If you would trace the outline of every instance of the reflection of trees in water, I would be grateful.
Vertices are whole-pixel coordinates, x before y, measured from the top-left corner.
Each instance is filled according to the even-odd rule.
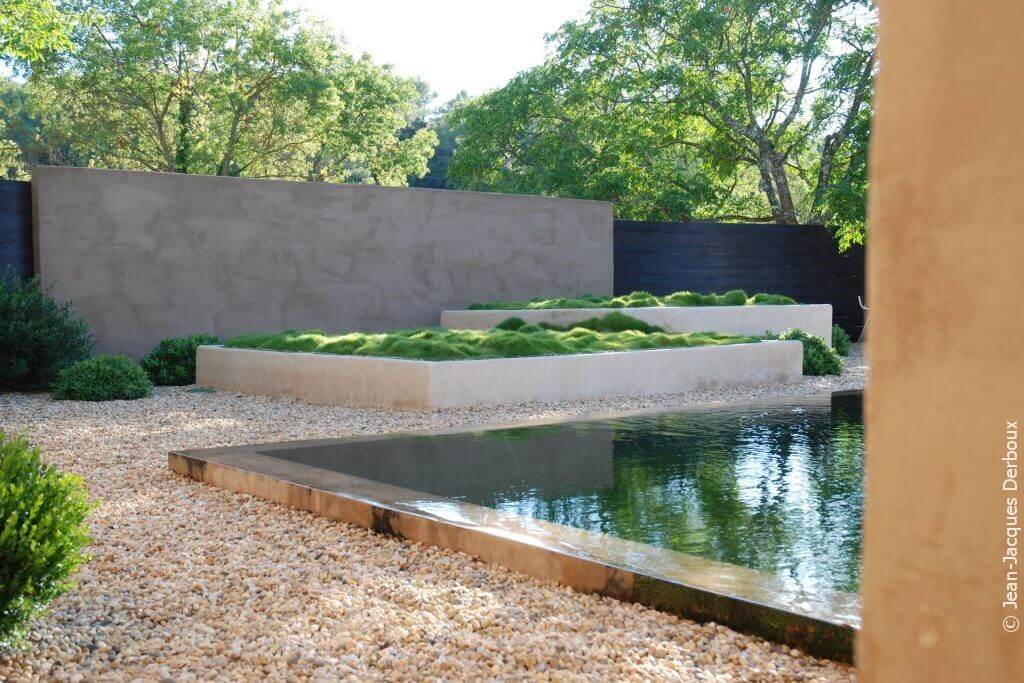
[[[858,397],[837,404],[834,410],[811,407],[797,413],[787,408],[762,412],[726,410],[675,413],[623,419],[607,424],[592,424],[584,429],[612,429],[614,441],[613,484],[609,486],[546,499],[526,491],[497,493],[489,504],[572,526],[586,528],[741,565],[778,572],[807,587],[820,584],[851,591],[859,586],[861,540],[863,431]]]

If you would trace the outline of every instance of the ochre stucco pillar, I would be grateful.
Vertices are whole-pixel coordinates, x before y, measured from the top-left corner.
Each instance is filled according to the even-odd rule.
[[[1024,426],[1024,53],[1024,3],[1019,0],[882,0],[880,69],[872,143],[868,293],[870,313],[868,352],[872,370],[867,405],[867,510],[865,526],[864,627],[857,651],[862,681],[1024,681],[1024,628],[1007,634],[1002,622],[1024,621],[1024,601],[1008,607],[1005,555],[1008,497],[1024,504],[1024,490],[1003,491],[1006,477],[1007,421]]]

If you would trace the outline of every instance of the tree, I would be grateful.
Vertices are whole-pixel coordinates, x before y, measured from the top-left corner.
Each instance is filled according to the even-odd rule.
[[[24,177],[29,175],[29,169],[37,164],[84,166],[90,161],[74,145],[68,133],[74,129],[53,88],[47,83],[35,82],[26,84],[13,80],[0,80],[0,140],[6,140],[8,154],[5,158],[3,169],[10,177]]]
[[[67,33],[70,21],[69,17],[60,11],[52,0],[0,0],[0,58],[23,60],[33,60],[41,58],[48,52],[70,47]]]
[[[727,199],[722,173],[731,172],[704,162],[683,142],[699,134],[699,122],[671,115],[665,107],[640,106],[626,102],[609,104],[602,95],[608,84],[600,79],[585,79],[561,63],[550,63],[517,75],[507,86],[456,109],[450,117],[460,133],[458,145],[447,170],[450,179],[461,188],[615,201],[617,214],[622,218],[682,220],[719,211]]]
[[[627,205],[652,217],[667,215],[771,220],[782,224],[841,221],[854,240],[863,228],[864,182],[860,172],[870,121],[872,78],[875,71],[875,15],[868,0],[595,0],[585,21],[567,23],[553,39],[556,53],[544,66],[516,77],[510,84],[465,106],[460,115],[467,129],[452,164],[460,183],[524,183],[537,177],[537,166],[558,158],[553,139],[575,142],[578,159],[558,167],[556,192],[593,183],[584,177],[611,173],[617,180],[608,190],[625,190]],[[680,191],[665,197],[663,188],[674,183]]]
[[[421,178],[410,178],[409,186],[439,189],[451,188],[447,175],[448,165],[457,145],[457,138],[458,134],[450,115],[452,111],[470,99],[467,91],[460,91],[456,96],[436,109],[431,115],[430,121],[425,118],[417,122],[417,128],[427,127],[436,134],[438,142],[433,155],[428,162],[428,172]]]
[[[277,1],[243,0],[90,0],[81,4],[86,20],[73,32],[74,52],[33,69],[28,87],[52,87],[61,105],[65,132],[91,165],[116,168],[321,181],[351,181],[403,186],[408,175],[421,175],[437,141],[428,130],[400,141],[396,135],[416,107],[420,95],[416,81],[399,77],[365,57],[355,60],[344,52],[340,38],[300,12],[284,10]]]

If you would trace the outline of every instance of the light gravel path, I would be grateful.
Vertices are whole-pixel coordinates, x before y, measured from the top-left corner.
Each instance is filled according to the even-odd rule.
[[[634,399],[614,399],[427,412],[398,412],[311,405],[295,400],[191,392],[178,388],[160,389],[152,399],[104,403],[54,402],[44,395],[0,394],[0,429],[25,432],[50,462],[82,475],[100,506],[92,517],[92,560],[77,573],[78,586],[35,623],[26,651],[0,657],[0,679],[118,680],[405,679],[649,679],[735,681],[850,680],[853,670],[715,625],[702,625],[634,605],[583,594],[478,562],[463,554],[413,544],[181,478],[167,471],[166,452],[175,449],[492,422],[812,393],[863,386],[867,370],[856,344],[841,378],[806,378],[790,385]]]

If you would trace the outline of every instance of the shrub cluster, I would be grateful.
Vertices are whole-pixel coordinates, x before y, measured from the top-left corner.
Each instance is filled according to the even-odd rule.
[[[0,275],[0,390],[42,389],[47,387],[61,370],[89,356],[93,345],[86,323],[77,317],[71,304],[55,302],[40,285],[38,278],[23,281],[8,269]]]
[[[363,333],[328,335],[319,330],[289,331],[283,333],[245,335],[228,340],[226,347],[403,358],[426,360],[456,360],[570,354],[758,342],[758,337],[710,333],[672,334],[618,312],[565,327],[543,324],[528,324],[519,318],[509,318],[490,330],[448,330],[436,328],[419,328],[379,334]]]
[[[510,317],[497,324],[494,329],[516,331],[527,333],[546,330],[550,331],[565,332],[575,328],[581,328],[603,333],[612,332],[621,332],[631,330],[649,334],[657,332],[665,332],[662,328],[618,312],[612,312],[600,318],[594,317],[565,326],[561,326],[545,322],[534,324],[528,324],[519,317]]]
[[[843,328],[836,324],[833,324],[832,333],[832,337],[833,347],[840,356],[848,356],[852,342],[850,337]]]
[[[813,376],[841,374],[843,367],[843,361],[833,348],[829,347],[822,337],[804,332],[798,329],[792,329],[778,335],[770,334],[766,337],[783,340],[800,340],[803,345],[803,374]]]
[[[579,297],[547,299],[539,298],[528,301],[496,301],[470,305],[469,310],[512,310],[535,309],[590,308],[627,308],[673,306],[731,306],[754,305],[776,305],[797,304],[795,300],[786,296],[776,294],[758,293],[750,297],[744,290],[737,289],[721,294],[702,294],[686,291],[681,291],[659,297],[645,291],[635,291],[629,294],[615,297],[607,296],[585,295]]]
[[[205,334],[197,334],[192,336],[163,339],[155,349],[141,359],[140,364],[155,386],[181,386],[195,383],[196,373],[196,351],[199,345],[218,344],[219,340],[216,336]]]
[[[77,317],[71,304],[55,302],[41,286],[38,277],[23,280],[8,268],[0,276],[0,390],[49,389],[55,399],[92,400],[126,400],[151,396],[153,385],[187,385],[195,382],[196,350],[199,345],[220,343],[216,336],[204,334],[165,339],[141,361],[141,367],[125,356],[102,356],[90,359],[93,343],[86,323]]]
[[[122,355],[101,355],[75,364],[61,371],[51,387],[51,395],[57,400],[79,400],[90,401],[129,400],[147,397],[152,394],[153,386],[144,370],[129,357]]]
[[[89,541],[85,520],[90,509],[85,488],[78,477],[63,473],[42,463],[37,449],[32,447],[21,437],[9,438],[0,430],[0,647],[6,647],[16,643],[23,636],[30,618],[44,610],[47,604],[70,587],[69,577],[78,565],[87,560],[82,551]]]

